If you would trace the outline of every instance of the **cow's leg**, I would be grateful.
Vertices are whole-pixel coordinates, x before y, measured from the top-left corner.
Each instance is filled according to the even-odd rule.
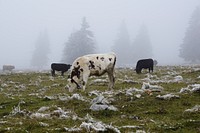
[[[53,77],[54,75],[55,77],[55,70],[52,69],[51,72]]]
[[[153,72],[153,67],[149,67],[149,73],[152,72]]]
[[[83,77],[82,81],[83,91],[85,91],[86,86],[89,76],[89,72],[87,73],[83,73]]]
[[[108,73],[109,83],[108,87],[110,88],[108,89],[113,89],[115,81],[114,70],[110,70],[106,73]]]
[[[61,76],[64,76],[64,71],[61,71]]]
[[[138,72],[138,74],[141,74],[142,70],[143,69],[139,69]]]

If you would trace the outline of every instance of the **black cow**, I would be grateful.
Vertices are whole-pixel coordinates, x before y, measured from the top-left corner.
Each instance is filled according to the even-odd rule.
[[[71,65],[69,64],[56,63],[52,63],[51,66],[52,71],[51,69],[52,76],[55,76],[55,71],[61,71],[61,75],[64,76],[64,72],[66,72],[70,69]]]
[[[141,73],[142,69],[144,68],[145,69],[149,69],[149,74],[151,70],[153,73],[153,68],[154,62],[153,64],[153,59],[143,59],[141,60],[140,60],[137,62],[136,69],[135,69],[137,73],[137,74]]]

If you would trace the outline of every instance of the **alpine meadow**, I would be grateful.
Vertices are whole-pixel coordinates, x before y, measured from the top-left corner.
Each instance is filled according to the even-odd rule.
[[[117,68],[115,72],[116,76],[116,82],[113,90],[108,90],[108,79],[107,75],[100,77],[90,77],[85,91],[84,92],[78,89],[74,92],[70,94],[66,88],[66,77],[60,76],[52,77],[50,71],[34,72],[25,72],[1,73],[1,80],[0,121],[1,124],[0,129],[1,132],[79,132],[117,132],[115,133],[125,132],[199,132],[200,118],[200,107],[199,103],[200,85],[200,66],[156,66],[154,73],[149,73],[145,70],[139,75],[130,68]]]

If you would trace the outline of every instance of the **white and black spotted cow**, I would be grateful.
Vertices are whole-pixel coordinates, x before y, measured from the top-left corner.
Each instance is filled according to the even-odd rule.
[[[90,76],[100,76],[106,73],[108,74],[109,82],[109,87],[111,90],[114,86],[115,77],[114,76],[114,69],[116,62],[116,55],[113,53],[109,53],[105,54],[92,54],[83,56],[76,59],[73,63],[71,69],[70,79],[68,79],[69,83],[68,83],[67,87],[69,90],[69,92],[71,92],[76,88],[80,89],[81,87],[84,91],[89,77]]]

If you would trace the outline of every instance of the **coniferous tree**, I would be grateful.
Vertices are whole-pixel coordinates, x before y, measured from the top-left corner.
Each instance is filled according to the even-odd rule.
[[[31,66],[36,68],[40,68],[40,69],[46,66],[47,66],[48,62],[48,55],[50,52],[50,44],[49,37],[47,31],[42,32],[40,33],[38,38],[35,44],[35,51],[34,49],[31,61]]]
[[[200,51],[199,53],[200,45],[200,7],[197,7],[194,11],[190,20],[189,26],[186,31],[185,36],[181,45],[180,54],[179,56],[184,59],[184,60],[189,62],[194,63],[200,62]]]
[[[88,54],[91,54],[95,52],[95,41],[94,36],[92,31],[88,30],[89,26],[90,27],[85,17],[82,20],[81,29],[71,34],[68,40],[69,41],[65,43],[65,45],[63,53],[62,61],[66,63],[72,63],[77,57]]]
[[[131,50],[132,52],[132,58],[136,64],[137,60],[138,60],[142,58],[151,58],[153,56],[152,47],[150,39],[148,32],[148,30],[146,26],[144,25],[142,25],[139,30],[139,32],[136,37],[134,41],[131,49],[133,50]]]
[[[112,50],[116,53],[117,59],[117,65],[121,66],[125,66],[130,64],[131,60],[130,59],[130,55],[131,53],[129,52],[130,48],[130,38],[127,28],[125,21],[122,21],[122,22],[119,29],[119,33],[117,35],[117,39],[115,41],[113,47],[112,45]]]

